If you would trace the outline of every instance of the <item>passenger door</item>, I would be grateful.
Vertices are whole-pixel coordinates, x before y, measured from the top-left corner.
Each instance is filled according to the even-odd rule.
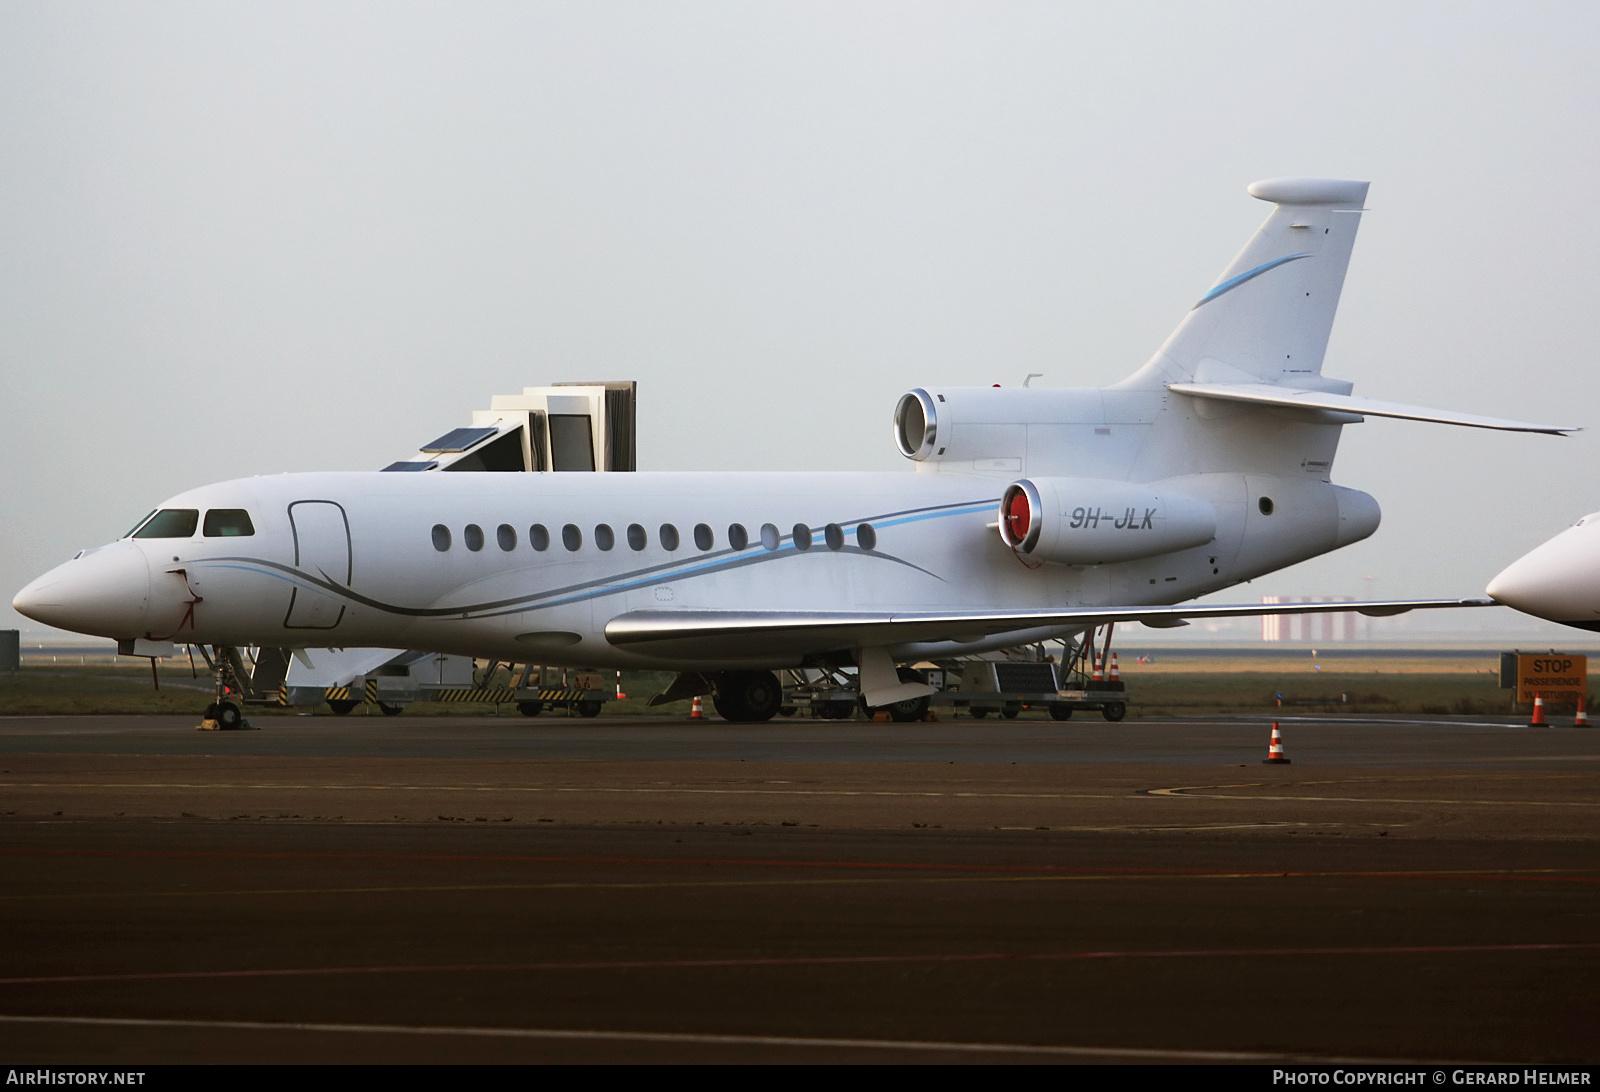
[[[353,556],[347,516],[342,506],[333,501],[308,500],[291,503],[288,510],[295,543],[295,567],[307,578],[340,587],[349,587],[353,570]],[[283,626],[292,629],[334,629],[345,613],[345,600],[333,590],[296,583]]]

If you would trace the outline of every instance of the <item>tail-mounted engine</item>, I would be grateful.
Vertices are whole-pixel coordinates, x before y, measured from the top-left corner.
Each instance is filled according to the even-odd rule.
[[[1204,501],[1135,484],[1089,479],[1037,478],[1019,480],[1008,487],[1000,503],[999,533],[1010,548],[1030,558],[1074,565],[1088,565],[1133,560],[1207,544],[1216,536],[1216,512]]]

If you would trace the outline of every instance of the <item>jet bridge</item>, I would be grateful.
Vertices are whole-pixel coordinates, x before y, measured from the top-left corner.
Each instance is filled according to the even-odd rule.
[[[635,381],[585,383],[559,383],[549,387],[528,387],[520,394],[493,396],[490,409],[473,411],[470,427],[455,428],[421,447],[417,453],[383,467],[390,472],[472,471],[485,472],[579,472],[636,470],[636,385]]]
[[[346,714],[366,701],[387,714],[398,714],[411,700],[514,703],[525,716],[559,707],[594,717],[615,694],[599,675],[531,664],[509,665],[508,685],[494,686],[497,663],[481,669],[473,658],[390,649],[313,649],[292,657],[286,649],[259,649],[255,662],[276,668],[245,687],[246,701],[293,706],[326,703],[336,714]],[[470,426],[452,429],[382,469],[387,472],[612,472],[636,470],[636,382],[630,381],[558,383],[547,387],[527,387],[521,393],[493,396],[489,409],[472,411]]]

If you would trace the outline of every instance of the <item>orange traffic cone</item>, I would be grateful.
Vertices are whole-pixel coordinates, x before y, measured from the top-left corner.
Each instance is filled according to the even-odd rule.
[[[1544,713],[1544,706],[1541,693],[1536,693],[1533,706],[1532,715],[1528,727],[1545,727],[1547,724]]]
[[[1110,667],[1109,680],[1114,683],[1120,681],[1118,658],[1117,652],[1111,653],[1111,663]]]
[[[704,719],[702,700],[698,695],[693,698],[692,704],[691,719]]]
[[[617,700],[626,700],[627,696],[623,689],[621,671],[617,671],[616,696]]]
[[[1585,701],[1587,696],[1582,692],[1580,692],[1574,722],[1574,727],[1588,727],[1589,723],[1587,715]]]
[[[1289,764],[1290,760],[1285,757],[1278,722],[1274,721],[1272,727],[1268,757],[1263,760],[1263,764]]]
[[[1097,653],[1094,657],[1094,664],[1092,676],[1092,681],[1097,682],[1104,681],[1102,657]]]

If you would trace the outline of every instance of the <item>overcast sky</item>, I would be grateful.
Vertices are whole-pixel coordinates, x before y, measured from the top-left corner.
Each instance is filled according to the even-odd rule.
[[[1143,364],[1270,210],[1244,190],[1264,176],[1327,175],[1373,181],[1324,371],[1371,397],[1589,427],[1565,440],[1373,419],[1345,430],[1333,480],[1374,493],[1386,518],[1373,539],[1225,595],[1474,596],[1501,567],[1599,504],[1596,345],[1600,6],[1592,3],[607,3],[5,3],[0,5],[0,411],[12,462],[0,479],[0,626],[32,626],[8,610],[14,590],[80,548],[113,539],[167,495],[211,481],[259,473],[381,466],[487,407],[491,395],[567,379],[638,379],[641,469],[904,469],[888,430],[897,395],[920,384],[1104,385]]]

